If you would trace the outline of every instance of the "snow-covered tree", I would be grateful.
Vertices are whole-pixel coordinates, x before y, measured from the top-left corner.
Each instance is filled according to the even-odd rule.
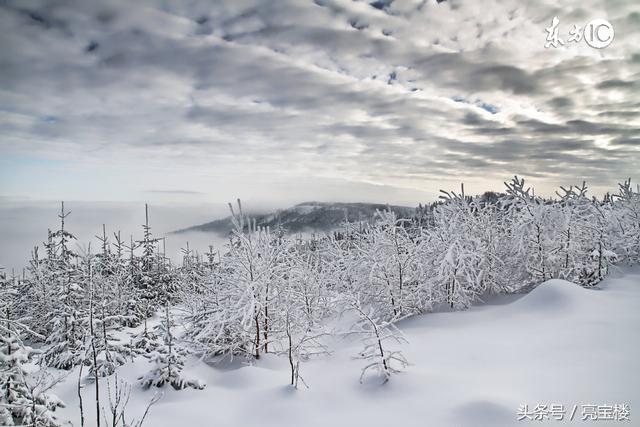
[[[291,262],[286,280],[278,293],[277,316],[278,322],[277,330],[283,331],[282,338],[283,343],[281,353],[287,356],[290,369],[290,384],[297,389],[299,381],[307,385],[301,373],[301,364],[313,357],[329,354],[328,348],[322,340],[330,334],[323,322],[333,310],[333,299],[327,295],[327,291],[323,285],[319,262],[319,254],[314,251],[305,251],[298,254],[291,253]]]
[[[24,344],[21,336],[25,333],[38,335],[21,323],[0,315],[0,424],[8,426],[58,427],[62,425],[55,416],[54,411],[59,407],[64,407],[63,402],[48,391],[55,383],[46,372],[42,371],[34,373],[27,370],[26,365],[34,362],[34,356],[40,352]],[[3,291],[2,297],[8,297]]]
[[[468,308],[478,296],[484,292],[483,279],[484,272],[482,262],[483,244],[475,229],[474,210],[474,205],[464,193],[464,188],[460,194],[453,192],[443,192],[444,203],[438,206],[434,213],[435,227],[429,231],[429,239],[422,241],[433,247],[426,251],[432,257],[435,275],[427,278],[427,282],[430,282],[439,289],[444,289],[446,303],[452,308]]]
[[[364,244],[358,245],[362,250],[362,255],[369,278],[367,287],[371,302],[377,300],[376,305],[382,310],[388,312],[388,318],[398,319],[408,315],[420,312],[422,308],[422,303],[414,298],[417,284],[415,260],[415,252],[416,246],[405,226],[410,221],[397,218],[394,212],[389,210],[376,212],[376,222],[367,228],[364,237]]]
[[[145,222],[143,225],[143,239],[137,242],[142,251],[139,261],[139,267],[136,273],[135,285],[140,291],[140,301],[143,307],[142,315],[144,319],[146,330],[146,318],[152,315],[157,307],[161,286],[160,270],[156,253],[157,244],[159,240],[153,237],[149,223],[149,214],[148,205],[145,204]]]
[[[511,182],[505,183],[507,196],[501,201],[507,210],[507,214],[512,217],[510,235],[514,242],[514,255],[524,267],[528,275],[527,281],[531,283],[539,283],[553,277],[549,259],[554,249],[554,242],[551,238],[552,234],[548,229],[556,220],[552,206],[534,195],[530,187],[525,188],[525,180],[515,176]]]
[[[83,286],[83,278],[77,266],[73,261],[78,257],[69,247],[69,241],[76,240],[74,236],[65,229],[65,220],[71,212],[65,212],[63,202],[59,216],[61,223],[60,229],[52,234],[56,250],[54,257],[54,267],[55,272],[51,286],[52,307],[51,324],[51,331],[46,341],[47,349],[44,355],[44,359],[48,365],[62,369],[69,369],[78,364],[83,360],[81,348],[85,332],[85,325],[81,322],[85,314],[85,290]]]
[[[139,378],[141,384],[144,388],[148,388],[152,386],[161,387],[167,384],[171,385],[174,389],[179,390],[188,387],[199,389],[205,388],[201,381],[186,378],[182,373],[184,365],[184,358],[188,353],[186,349],[178,343],[174,331],[175,325],[170,310],[168,301],[164,308],[162,321],[158,326],[158,335],[162,337],[162,343],[150,356],[150,362],[154,367],[147,373]]]
[[[619,229],[619,236],[617,240],[616,245],[622,256],[629,264],[635,264],[640,263],[640,190],[638,187],[635,192],[631,183],[631,178],[619,184],[619,191],[615,198],[615,205],[617,212],[616,218]]]
[[[88,330],[89,348],[91,356],[84,362],[90,366],[90,375],[95,379],[113,374],[119,366],[124,364],[129,353],[129,349],[113,336],[114,329],[119,326],[120,316],[116,314],[111,314],[115,309],[112,305],[117,301],[113,298],[112,275],[112,262],[103,249],[102,257],[93,257],[89,252],[82,262],[89,292],[88,313],[84,323],[88,323]]]
[[[285,259],[287,251],[286,242],[271,233],[269,229],[256,227],[255,222],[246,217],[238,199],[238,213],[229,205],[233,216],[234,234],[225,260],[227,271],[225,287],[228,288],[231,305],[237,309],[232,316],[220,324],[230,326],[230,321],[241,328],[235,332],[241,337],[241,346],[258,360],[262,352],[268,352],[273,311],[272,306],[286,268]]]
[[[359,321],[354,326],[351,332],[361,336],[364,345],[363,349],[356,358],[365,360],[366,364],[362,369],[360,377],[360,383],[364,381],[366,375],[372,371],[386,383],[392,375],[400,372],[410,364],[401,351],[396,348],[407,341],[401,333],[391,322],[382,320],[377,316],[374,308],[364,308],[358,300],[354,300],[351,305],[359,317]]]

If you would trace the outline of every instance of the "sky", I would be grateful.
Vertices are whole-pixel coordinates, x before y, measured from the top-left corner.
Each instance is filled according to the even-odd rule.
[[[537,193],[552,194],[557,187],[587,180],[595,194],[614,188],[624,178],[640,179],[640,4],[636,1],[462,0],[284,0],[172,1],[0,0],[0,204],[58,200],[165,203],[170,205],[223,204],[238,197],[258,205],[283,206],[308,200],[365,201],[411,204],[435,199],[439,189],[456,189],[464,181],[468,193],[502,189],[503,182],[516,173],[535,185]],[[609,20],[616,33],[611,45],[601,49],[567,39],[574,24],[582,27],[596,18]],[[546,31],[556,15],[562,46],[545,48]]]

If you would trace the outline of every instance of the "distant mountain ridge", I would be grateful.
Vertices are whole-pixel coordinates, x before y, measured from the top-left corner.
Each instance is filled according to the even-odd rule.
[[[325,232],[337,229],[346,219],[351,222],[364,221],[369,221],[373,220],[376,210],[383,210],[390,209],[401,217],[407,217],[413,214],[415,208],[383,204],[361,203],[304,202],[289,208],[280,210],[270,213],[248,215],[255,220],[258,226],[274,228],[281,227],[290,233],[307,232]],[[231,216],[172,232],[177,234],[194,231],[217,233],[221,236],[227,236],[233,229]]]

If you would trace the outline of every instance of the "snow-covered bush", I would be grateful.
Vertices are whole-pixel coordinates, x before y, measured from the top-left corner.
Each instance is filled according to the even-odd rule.
[[[391,347],[406,343],[406,340],[401,333],[391,322],[382,320],[377,316],[374,308],[364,308],[358,300],[351,302],[351,307],[355,310],[359,318],[350,333],[354,333],[361,336],[364,347],[356,358],[365,360],[366,364],[362,369],[360,377],[360,383],[364,381],[366,375],[372,371],[386,383],[392,375],[400,372],[409,365],[401,350]]]

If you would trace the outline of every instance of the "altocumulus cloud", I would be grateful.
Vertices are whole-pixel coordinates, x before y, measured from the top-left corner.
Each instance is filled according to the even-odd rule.
[[[136,2],[36,1],[0,1],[0,128],[1,153],[69,161],[93,167],[74,171],[85,176],[89,195],[92,179],[108,179],[112,165],[131,178],[133,192],[162,187],[209,193],[223,186],[221,197],[229,197],[250,185],[258,194],[268,188],[278,198],[278,183],[298,180],[306,189],[328,182],[339,191],[369,186],[372,197],[395,188],[405,196],[434,191],[444,183],[463,181],[497,184],[514,172],[532,177],[544,188],[585,179],[602,188],[637,172],[640,155],[639,131],[640,11],[636,1],[550,1],[489,0],[481,2],[415,0],[357,1],[346,0],[206,1],[171,2],[146,0]],[[544,50],[545,29],[555,15],[566,29],[594,18],[607,18],[617,31],[614,43],[602,51],[575,44]],[[18,195],[28,191],[19,180],[9,178],[9,194]]]

